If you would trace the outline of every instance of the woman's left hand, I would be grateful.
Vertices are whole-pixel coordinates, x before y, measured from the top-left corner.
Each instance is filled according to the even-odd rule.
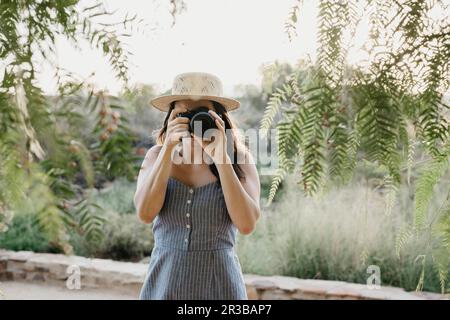
[[[210,136],[214,137],[213,141],[204,140],[200,137],[193,134],[195,141],[200,144],[205,152],[212,160],[216,165],[219,164],[232,163],[227,152],[227,139],[225,129],[225,123],[215,111],[209,109],[209,114],[214,118],[217,128],[218,129],[214,128]]]

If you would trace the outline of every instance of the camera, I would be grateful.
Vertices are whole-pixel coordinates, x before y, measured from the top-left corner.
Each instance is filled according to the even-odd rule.
[[[205,133],[208,129],[213,128],[217,128],[214,117],[209,114],[209,108],[203,106],[183,113],[179,113],[176,117],[186,117],[190,119],[189,126],[189,132],[193,133],[197,135],[201,133],[200,139],[202,137],[208,139],[211,137],[206,137]],[[201,132],[194,132],[194,123],[199,120],[202,123],[196,125],[201,126]]]

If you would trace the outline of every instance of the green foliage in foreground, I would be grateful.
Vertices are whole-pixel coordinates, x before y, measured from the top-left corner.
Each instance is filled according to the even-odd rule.
[[[351,180],[356,165],[363,161],[374,163],[384,171],[382,187],[390,191],[386,193],[386,214],[390,213],[395,204],[399,186],[406,181],[415,187],[414,221],[407,222],[399,234],[397,243],[391,250],[399,252],[409,240],[424,239],[422,250],[412,260],[430,261],[438,270],[442,292],[447,282],[450,259],[450,200],[445,198],[440,209],[433,212],[429,207],[434,187],[442,180],[449,168],[450,147],[448,95],[450,80],[450,26],[446,1],[348,1],[320,0],[318,4],[318,57],[315,63],[301,61],[286,81],[274,90],[261,121],[261,129],[268,130],[279,113],[281,119],[274,124],[278,130],[278,156],[280,167],[273,180],[268,202],[272,201],[280,184],[285,177],[292,174],[298,178],[298,185],[305,194],[311,196],[335,184],[341,186]],[[364,46],[367,59],[362,64],[348,65],[349,49],[355,47],[354,35],[358,27],[367,22],[366,17],[369,22],[369,36]],[[416,181],[411,181],[410,172],[415,166],[416,154],[422,154],[427,162]],[[290,32],[297,23],[297,5],[292,11],[287,28]],[[425,275],[423,271],[416,289],[421,289]]]
[[[103,92],[85,84],[72,74],[58,67],[54,69],[57,82],[58,96],[53,99],[45,96],[37,83],[38,72],[35,64],[46,62],[53,66],[56,60],[56,35],[70,41],[76,48],[80,41],[86,41],[92,48],[99,49],[108,60],[118,80],[128,84],[128,53],[123,41],[128,35],[126,31],[138,23],[135,16],[118,20],[126,33],[119,33],[116,23],[103,23],[115,15],[107,11],[101,1],[95,1],[88,6],[77,1],[0,1],[0,59],[4,64],[0,86],[0,229],[5,230],[13,212],[26,212],[33,215],[51,245],[66,253],[71,253],[73,248],[68,241],[69,233],[74,231],[80,236],[100,239],[102,218],[95,214],[95,204],[83,196],[83,187],[91,188],[97,184],[99,174],[111,180],[118,176],[125,176],[133,180],[136,171],[131,150],[133,137],[126,125],[126,119],[120,119],[120,106],[114,97],[107,98]],[[85,121],[95,117],[96,123],[85,131]]]

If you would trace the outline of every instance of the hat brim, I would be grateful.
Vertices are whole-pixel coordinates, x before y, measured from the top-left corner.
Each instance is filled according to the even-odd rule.
[[[173,101],[183,100],[184,99],[201,100],[205,99],[206,100],[212,100],[221,103],[225,107],[227,111],[231,111],[240,107],[240,102],[234,99],[216,96],[202,95],[166,95],[164,96],[160,96],[151,100],[150,99],[150,104],[156,108],[162,111],[168,112],[170,105]]]

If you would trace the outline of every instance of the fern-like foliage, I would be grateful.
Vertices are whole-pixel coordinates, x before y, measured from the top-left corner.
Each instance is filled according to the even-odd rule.
[[[408,225],[409,226],[404,226],[397,235],[396,239],[395,248],[396,253],[399,258],[402,250],[411,239],[414,235],[414,231],[412,227]]]
[[[73,74],[57,67],[55,71],[59,95],[55,97],[46,97],[36,82],[36,60],[43,59],[53,65],[56,60],[56,33],[70,41],[77,48],[79,40],[86,39],[93,48],[100,49],[108,60],[118,79],[128,85],[128,52],[124,40],[134,28],[143,22],[135,16],[127,16],[115,23],[105,23],[105,18],[115,18],[115,13],[108,12],[102,2],[96,1],[87,6],[76,1],[0,1],[0,60],[5,62],[0,83],[0,226],[7,225],[8,220],[5,216],[20,206],[27,206],[27,211],[36,213],[38,222],[54,246],[67,253],[71,253],[72,249],[68,243],[68,229],[73,228],[87,237],[99,237],[102,220],[91,210],[96,206],[83,197],[82,187],[94,187],[98,160],[93,157],[100,147],[90,138],[94,128],[80,133],[80,128],[86,127],[86,117],[98,112],[101,96],[91,88],[85,96],[87,86],[84,80],[77,79]],[[113,171],[113,177],[118,174],[132,176],[133,160],[120,168],[130,154],[131,140],[128,136],[126,121],[121,124],[117,121],[117,128],[111,125],[108,129],[115,140],[103,149],[103,154],[108,160],[103,169]],[[113,120],[119,120],[120,114],[112,113]],[[112,143],[116,143],[120,147],[112,151]],[[119,33],[118,24],[126,31]],[[183,1],[172,1],[177,5],[182,5]],[[108,139],[103,139],[104,146],[108,143]]]
[[[288,19],[285,23],[285,31],[287,34],[290,42],[296,35],[297,37],[296,26],[297,22],[298,24],[298,17],[300,8],[302,4],[303,0],[297,0],[297,3],[291,8]]]
[[[442,157],[437,160],[433,160],[422,172],[416,183],[415,201],[414,224],[414,228],[420,230],[425,227],[430,223],[428,215],[428,210],[433,194],[434,188],[438,183],[444,174],[449,168],[448,156],[450,156],[450,152],[446,157]]]
[[[294,69],[290,78],[274,90],[261,123],[261,129],[267,130],[273,126],[278,129],[278,152],[280,168],[274,178],[269,198],[273,201],[277,189],[287,174],[292,173],[298,168],[302,189],[306,194],[311,195],[321,190],[327,182],[348,182],[358,161],[368,161],[378,165],[384,170],[384,183],[386,198],[386,214],[392,214],[399,186],[403,181],[405,167],[407,182],[416,185],[414,222],[399,233],[395,249],[399,255],[402,247],[412,239],[429,231],[436,222],[427,215],[434,187],[448,170],[448,149],[449,133],[448,103],[444,94],[448,91],[450,78],[450,29],[448,12],[445,1],[422,1],[418,0],[388,1],[375,0],[357,1],[321,0],[318,4],[318,46],[317,59],[314,63]],[[363,17],[369,20],[369,36],[364,46],[368,59],[361,65],[349,65],[347,56],[356,30]],[[416,150],[425,150],[429,163],[416,181],[411,181],[410,173],[415,164],[414,157]],[[434,258],[442,283],[446,281],[444,260],[437,258],[437,248],[430,244],[431,249],[420,258],[424,268],[429,258]],[[431,238],[448,239],[448,234],[441,229],[432,233]],[[420,277],[418,289],[422,288],[425,277],[424,272]],[[445,241],[438,242],[444,248]],[[297,22],[295,17],[290,25]],[[280,120],[274,123],[278,115]]]
[[[450,150],[447,144],[444,154],[438,158],[430,160],[424,167],[416,183],[414,218],[412,224],[403,227],[397,238],[396,245],[396,251],[399,256],[401,251],[412,239],[421,236],[426,239],[426,251],[421,255],[425,259],[429,257],[433,262],[433,266],[438,274],[441,284],[441,290],[444,294],[450,266],[450,188],[446,198],[438,210],[432,213],[429,209],[431,201],[434,195],[433,191],[438,184],[448,171],[449,165]],[[419,288],[423,285],[419,283]],[[421,282],[423,280],[421,275]]]
[[[260,127],[261,133],[262,131],[263,136],[267,135],[267,131],[270,127],[274,120],[275,116],[280,109],[283,103],[288,101],[292,95],[292,91],[290,86],[287,84],[281,88],[277,88],[275,93],[272,94],[269,100],[268,105],[264,112],[264,115],[261,121]]]
[[[4,218],[5,213],[14,213],[17,208],[26,208],[36,214],[41,228],[47,235],[51,243],[55,248],[59,248],[63,251],[69,253],[73,251],[68,243],[66,237],[66,227],[62,218],[63,214],[59,206],[59,201],[49,186],[49,178],[39,165],[33,162],[27,163],[21,163],[21,154],[19,150],[14,147],[20,139],[19,135],[11,132],[0,139],[0,160],[2,164],[0,171],[0,218]],[[6,221],[7,222],[11,221],[12,215],[8,215]]]
[[[90,241],[95,241],[99,242],[103,239],[104,235],[102,228],[105,221],[104,217],[99,213],[103,208],[98,205],[91,200],[89,196],[85,198],[82,198],[72,203],[68,210],[66,210],[66,214],[65,218],[67,224],[71,226],[76,232]]]
[[[318,39],[319,44],[317,62],[326,77],[326,80],[331,84],[336,84],[341,79],[343,70],[346,53],[345,47],[342,40],[343,32],[348,25],[353,25],[356,19],[354,5],[351,1],[335,1],[323,0],[319,2],[318,29],[319,30]]]
[[[14,144],[12,141],[15,137],[3,135],[3,139],[0,139],[0,164],[1,162],[0,171],[0,232],[8,231],[8,226],[12,219],[14,206],[18,204],[24,191],[23,188],[23,172],[19,162],[20,156],[18,151],[11,148]]]
[[[441,292],[445,293],[449,277],[450,261],[450,189],[444,202],[437,215],[437,223],[433,225],[432,229],[432,233],[437,239],[437,244],[434,248],[433,254],[433,258],[435,269],[439,276],[441,287]]]

